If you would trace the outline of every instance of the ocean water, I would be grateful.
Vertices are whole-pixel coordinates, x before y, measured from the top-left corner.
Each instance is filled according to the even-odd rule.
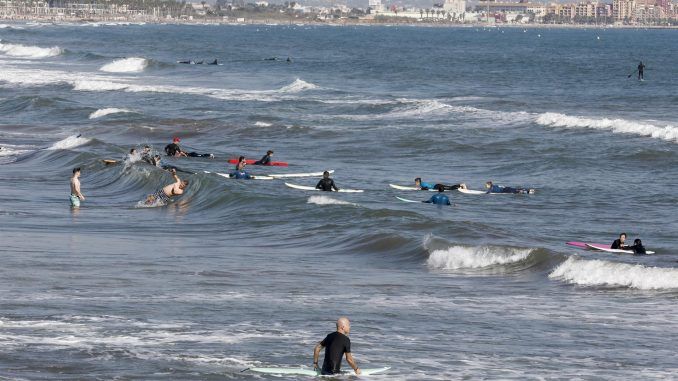
[[[311,366],[313,345],[333,329],[333,320],[344,314],[352,320],[353,353],[360,367],[392,366],[382,380],[530,379],[634,380],[677,379],[678,250],[675,191],[678,174],[678,39],[674,30],[551,29],[279,26],[193,26],[105,24],[2,24],[0,40],[0,378],[22,380],[60,379],[141,380],[281,379],[240,371],[251,366]],[[255,174],[333,170],[337,186],[366,192],[321,194],[287,188],[282,180],[238,181],[203,172],[229,172],[228,159],[242,155],[258,159],[268,148],[290,168],[249,168]],[[138,207],[139,201],[172,179],[165,171],[124,158],[129,149],[148,143],[159,152],[175,135],[191,150],[213,153],[216,158],[162,159],[192,173],[186,195],[163,207]],[[395,196],[424,201],[430,193],[392,190],[387,184],[410,185],[416,176],[435,182],[463,183],[480,190],[485,181],[537,188],[536,195],[480,196],[450,192],[453,208],[400,202]],[[621,230],[641,239],[656,256],[607,255],[567,247],[565,241],[611,242]],[[68,208],[68,177],[73,167],[83,167],[82,189],[87,198],[78,211]],[[647,65],[645,82],[629,77],[640,59]],[[176,64],[188,59],[221,62],[219,66]],[[119,165],[105,166],[100,159],[121,159]],[[312,186],[317,179],[284,180]]]

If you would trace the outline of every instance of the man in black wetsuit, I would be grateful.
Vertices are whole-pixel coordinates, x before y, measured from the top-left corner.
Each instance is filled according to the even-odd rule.
[[[611,249],[614,249],[627,250],[631,247],[625,244],[626,237],[627,237],[626,233],[622,233],[618,236],[620,237],[614,241],[611,246]]]
[[[339,188],[337,188],[333,180],[329,177],[330,175],[328,171],[324,171],[323,174],[323,179],[320,180],[317,184],[315,188],[320,190],[323,191],[339,191]]]
[[[350,331],[350,323],[347,317],[340,317],[336,323],[336,331],[327,335],[324,339],[315,346],[314,351],[313,363],[314,369],[319,370],[318,364],[319,356],[322,349],[325,348],[325,355],[321,371],[321,375],[329,375],[341,373],[341,367],[342,357],[345,355],[347,363],[352,367],[356,375],[360,375],[361,371],[354,360],[351,352],[349,335]]]
[[[637,68],[638,74],[638,80],[643,80],[644,78],[644,69],[645,65],[644,65],[641,60]]]
[[[168,156],[179,157],[208,157],[212,158],[215,156],[212,154],[201,154],[194,152],[187,153],[181,150],[178,144],[181,140],[177,137],[173,137],[173,142],[165,147],[165,151]]]
[[[266,154],[260,160],[255,162],[254,165],[271,165],[271,157],[274,152],[275,151],[269,150],[268,150]]]

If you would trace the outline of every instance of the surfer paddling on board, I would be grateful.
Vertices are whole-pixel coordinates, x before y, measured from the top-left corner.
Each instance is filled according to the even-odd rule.
[[[441,184],[437,183],[435,184],[427,182],[423,182],[421,178],[419,177],[414,179],[415,187],[420,188],[420,190],[438,189],[439,186],[442,186],[444,190],[467,189],[466,185],[463,183],[452,185]]]
[[[443,184],[438,184],[436,189],[438,190],[438,193],[432,196],[429,200],[425,201],[422,201],[425,203],[429,203],[437,205],[451,205],[451,203],[448,197],[442,193],[445,191]]]
[[[274,151],[270,150],[268,150],[264,156],[258,161],[254,162],[254,165],[271,165],[271,156],[273,155]]]
[[[488,189],[486,193],[488,194],[495,193],[503,193],[524,194],[534,194],[536,190],[527,188],[518,188],[495,185],[492,181],[488,181],[484,186]]]
[[[179,137],[174,137],[172,143],[167,145],[165,148],[165,151],[168,156],[179,157],[207,157],[212,158],[215,156],[212,154],[202,154],[194,152],[189,153],[185,152],[179,147],[178,143],[181,141]]]
[[[328,171],[324,171],[323,173],[323,177],[317,184],[315,188],[320,190],[323,191],[339,191],[339,188],[335,185],[334,181],[330,177],[330,175]]]
[[[85,199],[84,195],[81,193],[80,184],[79,178],[81,174],[81,168],[78,167],[73,169],[72,174],[70,181],[71,194],[70,195],[70,201],[71,207],[76,208],[80,208],[80,201],[84,201]]]
[[[171,199],[171,197],[181,195],[183,194],[186,187],[188,186],[189,182],[188,180],[181,180],[177,175],[175,169],[171,169],[170,172],[173,176],[174,182],[165,186],[154,193],[150,195],[148,195],[145,201],[145,205],[153,205],[159,203],[166,205]]]
[[[341,373],[341,364],[344,353],[347,362],[358,376],[362,372],[357,365],[351,353],[350,340],[348,336],[350,332],[350,320],[346,317],[340,317],[336,323],[336,331],[327,335],[323,340],[315,345],[313,357],[313,366],[315,370],[319,369],[318,363],[320,352],[325,348],[325,355],[323,363],[320,369],[322,375],[329,375]]]

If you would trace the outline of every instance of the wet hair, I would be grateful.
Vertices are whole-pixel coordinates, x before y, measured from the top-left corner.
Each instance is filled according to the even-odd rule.
[[[418,177],[413,180],[416,182],[418,181],[421,182],[421,178],[419,177]]]
[[[267,154],[269,154],[269,155],[274,153],[274,151],[270,150],[269,151],[268,149]]]
[[[77,167],[73,169],[72,173],[74,174],[81,171],[81,168],[79,167]]]
[[[148,145],[144,145],[144,149],[149,149],[152,148]]]
[[[634,245],[642,245],[642,241],[638,238],[637,237],[634,241]]]
[[[487,180],[486,185],[493,185],[492,181],[488,181]]]
[[[131,149],[130,150],[130,154],[133,154],[137,151],[135,150],[137,149],[133,148]]]
[[[188,186],[189,184],[189,180],[183,180],[183,184],[184,186]]]
[[[628,235],[624,232],[620,233],[619,237],[621,238],[621,236],[626,236]]]
[[[328,171],[324,171],[323,173],[323,177],[329,177],[329,175],[330,175]]]
[[[246,158],[244,156],[240,156],[238,160],[240,162],[244,160]]]

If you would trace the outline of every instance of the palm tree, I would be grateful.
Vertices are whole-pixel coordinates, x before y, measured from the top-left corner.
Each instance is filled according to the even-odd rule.
[[[423,19],[423,14],[424,12],[421,8],[420,10],[420,19]]]

